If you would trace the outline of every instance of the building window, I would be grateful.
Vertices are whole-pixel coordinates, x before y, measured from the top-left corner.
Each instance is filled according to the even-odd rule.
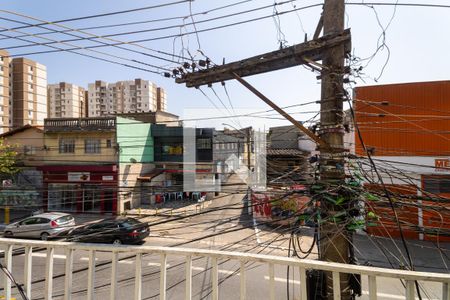
[[[74,153],[75,151],[75,140],[73,139],[60,139],[59,142],[59,153]]]
[[[197,139],[197,149],[211,149],[211,139],[207,138],[200,138],[202,139]]]
[[[100,143],[100,139],[86,139],[85,142],[85,153],[100,153],[101,144]]]
[[[444,176],[440,177],[436,176],[436,177],[431,176],[429,177],[424,177],[423,182],[424,190],[427,192],[435,194],[450,194],[450,176]]]
[[[30,145],[25,145],[23,151],[24,149],[24,155],[34,155],[35,153],[35,147],[34,147]]]
[[[106,142],[106,148],[112,148],[112,141],[109,139],[107,139]]]

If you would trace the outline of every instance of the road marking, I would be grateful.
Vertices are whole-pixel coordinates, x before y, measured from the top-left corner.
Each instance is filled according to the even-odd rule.
[[[259,236],[259,233],[260,231],[257,226],[257,223],[254,217],[253,218],[253,224],[255,232],[256,240],[258,244],[262,244],[261,243]]]
[[[33,252],[32,255],[33,257],[37,257],[46,258],[48,254],[44,253]],[[55,254],[54,253],[53,258],[58,259],[66,259],[66,255]]]
[[[82,257],[78,260],[83,261],[89,261],[89,257]],[[98,259],[96,256],[95,261],[98,261]]]
[[[236,273],[235,271],[223,270],[222,270],[218,270],[218,273],[229,275],[240,275],[238,270]],[[192,270],[199,271],[204,271],[207,269],[203,267],[194,267],[193,265]]]
[[[162,265],[160,263],[156,263],[151,262],[147,263],[147,266],[154,266],[159,267]],[[172,266],[170,264],[166,264],[167,268],[168,267]]]

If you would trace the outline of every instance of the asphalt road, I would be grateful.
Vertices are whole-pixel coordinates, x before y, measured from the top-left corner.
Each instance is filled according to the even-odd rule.
[[[145,244],[157,246],[174,246],[258,253],[287,256],[289,234],[277,229],[257,225],[254,220],[242,212],[242,195],[231,195],[215,199],[209,208],[210,212],[198,216],[162,223],[170,219],[152,216],[145,219],[152,224],[150,237],[146,239]],[[240,284],[239,261],[219,261],[219,299],[240,299],[239,285]],[[269,299],[268,265],[254,263],[247,266],[246,282],[247,286],[246,299]],[[167,281],[167,299],[184,299],[185,285],[185,258],[169,256],[168,260]],[[144,255],[142,262],[142,274],[143,299],[159,299],[159,255]],[[211,299],[211,262],[206,259],[193,259],[193,299]],[[275,267],[275,281],[276,299],[299,299],[299,279],[298,272],[291,269],[288,284],[286,267]],[[74,269],[73,280],[73,299],[86,299],[88,257],[88,253],[76,251],[73,262]],[[135,266],[135,259],[126,259],[119,262],[118,281],[119,279],[118,299],[133,299]],[[33,256],[32,279],[37,282],[32,287],[32,299],[43,299],[45,266],[45,252],[35,252]],[[110,290],[111,264],[96,267],[95,280],[95,289],[96,299],[109,299]],[[378,299],[404,299],[404,289],[400,281],[381,278],[378,282]],[[63,299],[65,255],[62,251],[56,251],[54,259],[54,276],[53,289],[54,299]],[[437,284],[428,284],[423,286],[423,299],[440,299],[441,287]],[[13,274],[20,282],[23,278],[24,260],[23,254],[13,257]],[[96,252],[96,265],[110,262],[112,254]],[[363,295],[360,299],[367,299],[367,278],[363,278]],[[306,248],[311,242],[311,236],[305,236],[302,240]],[[316,258],[317,254],[314,250],[310,258]],[[16,299],[20,298],[13,289]],[[225,207],[230,208],[217,210]]]

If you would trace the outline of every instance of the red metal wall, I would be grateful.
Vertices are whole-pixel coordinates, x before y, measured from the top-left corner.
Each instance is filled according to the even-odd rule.
[[[450,81],[411,83],[361,87],[355,89],[355,106],[356,119],[366,145],[375,148],[374,156],[427,156],[450,155],[450,108]],[[356,134],[356,154],[363,154],[361,144]],[[382,105],[382,101],[387,101],[389,105]]]

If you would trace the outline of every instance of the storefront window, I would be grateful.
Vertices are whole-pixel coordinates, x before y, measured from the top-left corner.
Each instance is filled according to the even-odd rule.
[[[77,209],[76,205],[78,188],[78,184],[48,184],[48,210],[67,211],[76,211]]]
[[[180,145],[166,145],[162,146],[162,154],[165,155],[182,155],[183,153],[183,147]]]

